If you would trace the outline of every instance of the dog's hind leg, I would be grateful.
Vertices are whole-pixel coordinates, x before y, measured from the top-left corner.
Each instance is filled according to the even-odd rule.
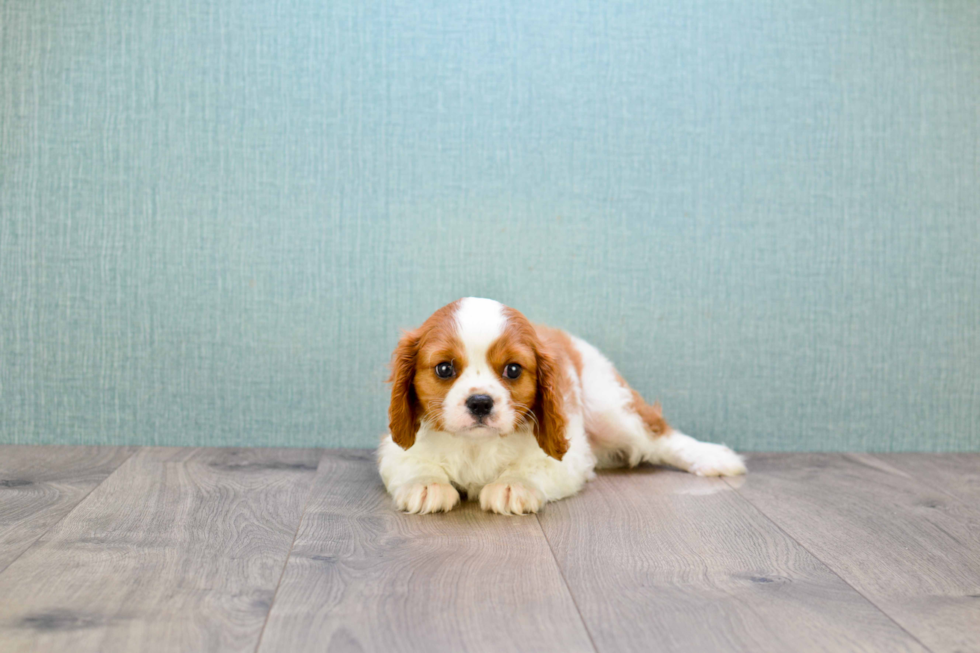
[[[582,359],[582,382],[586,432],[597,460],[597,467],[635,466],[641,462],[670,465],[695,474],[706,476],[731,476],[745,473],[745,466],[740,456],[724,445],[701,442],[671,428],[663,417],[659,405],[648,405],[640,395],[629,386],[606,357],[594,347],[581,339],[573,338],[573,342]]]

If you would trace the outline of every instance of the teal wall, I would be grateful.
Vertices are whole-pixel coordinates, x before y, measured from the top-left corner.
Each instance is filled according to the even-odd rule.
[[[415,326],[435,308],[462,295],[491,296],[597,343],[645,395],[663,400],[668,418],[690,433],[747,450],[980,450],[980,3],[975,1],[861,0],[616,2],[449,2],[330,0],[0,0],[0,442],[372,446],[385,426],[387,358],[401,328]]]

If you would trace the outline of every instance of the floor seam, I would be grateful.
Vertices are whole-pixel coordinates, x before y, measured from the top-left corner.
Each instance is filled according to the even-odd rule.
[[[302,524],[305,519],[308,506],[317,480],[319,476],[319,468],[327,454],[321,449],[316,472],[314,472],[313,476],[293,538],[288,551],[278,580],[273,595],[270,605],[262,625],[254,652],[258,653],[277,598],[281,585],[298,537]]]
[[[51,532],[55,527],[61,523],[89,498],[94,492],[137,454],[144,447],[134,447],[132,452],[115,468],[104,478],[93,486],[74,506],[46,529],[26,548],[0,570],[0,577],[18,560],[27,553],[35,548],[44,536]]]
[[[919,638],[909,631],[890,614],[848,581],[818,555],[803,544],[759,507],[742,494],[737,487],[732,484],[727,477],[721,479],[733,490],[738,497],[761,515],[779,531],[799,546],[821,564],[831,573],[849,587],[900,629],[916,642],[922,646],[924,650],[934,653],[933,649],[925,645]]]
[[[535,518],[541,532],[547,544],[560,576],[579,617],[593,650],[597,653],[599,650],[596,644],[587,622],[584,617],[573,592],[568,582],[561,565],[558,560],[551,542],[541,523],[539,515],[535,514]]]

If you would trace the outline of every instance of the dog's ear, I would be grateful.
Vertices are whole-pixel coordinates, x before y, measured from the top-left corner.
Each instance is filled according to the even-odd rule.
[[[419,336],[417,332],[404,333],[392,356],[390,383],[392,384],[389,411],[389,427],[392,440],[406,450],[414,444],[417,432],[420,426],[421,410],[414,386],[414,381],[419,344]]]
[[[556,358],[544,343],[537,343],[537,389],[533,411],[536,417],[535,434],[538,444],[545,453],[560,461],[569,447],[565,436],[564,389],[565,381]]]

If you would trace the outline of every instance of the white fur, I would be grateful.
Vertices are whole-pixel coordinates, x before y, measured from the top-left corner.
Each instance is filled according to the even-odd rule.
[[[632,393],[618,381],[613,364],[593,346],[578,338],[572,339],[582,358],[583,368],[581,378],[570,365],[566,371],[573,380],[566,405],[582,407],[566,413],[566,438],[570,446],[560,462],[541,451],[529,426],[513,426],[517,415],[507,391],[486,360],[486,352],[506,326],[502,305],[491,300],[468,298],[461,301],[455,317],[458,333],[466,349],[467,366],[445,398],[443,419],[447,430],[436,430],[424,422],[412,447],[405,451],[386,436],[378,451],[379,471],[398,508],[411,513],[450,511],[460,499],[458,489],[466,492],[469,500],[479,499],[482,509],[503,514],[536,513],[545,503],[576,494],[594,475],[594,468],[646,462],[670,465],[703,476],[725,476],[745,473],[744,463],[736,453],[721,445],[700,442],[675,430],[660,436],[651,435],[639,415],[631,409]],[[465,398],[474,393],[488,394],[495,399],[489,428],[471,428],[474,423],[465,408]]]
[[[701,442],[675,430],[656,437],[651,436],[639,415],[630,408],[632,400],[631,392],[619,382],[614,366],[598,349],[581,339],[572,336],[573,343],[582,358],[582,374],[586,427],[599,468],[627,465],[633,467],[642,462],[670,465],[701,476],[732,476],[746,473],[742,458],[723,445]]]

